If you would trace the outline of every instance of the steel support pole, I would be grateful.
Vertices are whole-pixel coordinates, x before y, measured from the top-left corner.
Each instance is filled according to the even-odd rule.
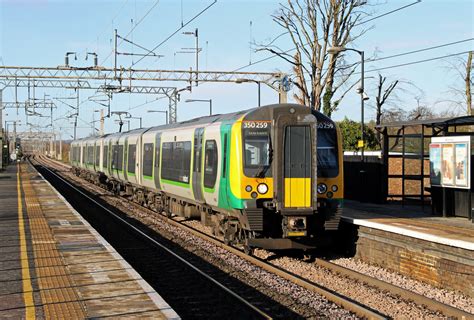
[[[360,51],[361,61],[361,94],[360,92],[361,100],[361,137],[363,144],[361,150],[361,161],[364,162],[364,154],[365,144],[364,123],[364,74],[364,51]]]
[[[199,70],[199,43],[198,28],[195,29],[196,45],[196,87],[198,86]]]
[[[209,100],[210,106],[210,116],[212,116],[212,99]]]
[[[1,107],[3,103],[2,99],[3,95],[3,89],[4,88],[0,89],[0,170],[3,169],[3,165],[4,165],[3,161],[4,153],[4,142],[6,141],[2,126],[3,126],[3,108]]]
[[[102,108],[100,111],[100,135],[103,136],[104,134],[104,113]]]
[[[258,107],[262,106],[261,105],[261,82],[257,82],[258,86]]]

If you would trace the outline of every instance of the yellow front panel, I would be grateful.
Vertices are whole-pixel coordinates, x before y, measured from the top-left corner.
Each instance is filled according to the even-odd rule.
[[[284,202],[284,206],[288,208],[293,207],[311,207],[311,178],[285,178],[284,181],[285,188],[284,193],[285,197]]]

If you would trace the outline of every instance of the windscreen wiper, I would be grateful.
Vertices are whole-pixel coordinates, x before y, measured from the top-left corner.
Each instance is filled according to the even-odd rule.
[[[273,151],[271,139],[270,137],[269,142],[269,158],[268,165],[263,165],[255,177],[260,178],[264,178],[266,173],[270,167],[272,163],[273,157]]]

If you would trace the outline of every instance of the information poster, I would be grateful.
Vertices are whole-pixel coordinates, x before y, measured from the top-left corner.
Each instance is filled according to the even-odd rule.
[[[471,157],[471,136],[448,136],[446,137],[433,137],[430,146],[430,177],[431,185],[455,188],[461,188],[470,189],[470,179],[471,171],[470,167]]]
[[[468,148],[466,143],[455,143],[455,165],[456,163],[455,171],[456,175],[455,176],[455,185],[461,187],[461,186],[466,187],[468,186],[467,172],[468,156]]]
[[[441,169],[442,175],[442,185],[454,185],[454,153],[453,146],[455,145],[448,143],[444,143],[446,144],[442,144],[442,165]]]
[[[430,177],[431,185],[441,185],[441,163],[442,165],[441,158],[441,145],[439,144],[430,144]]]

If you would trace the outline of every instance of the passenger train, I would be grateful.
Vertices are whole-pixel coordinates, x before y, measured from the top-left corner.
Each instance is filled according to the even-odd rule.
[[[337,230],[342,207],[343,193],[343,178],[341,134],[334,122],[322,114],[307,107],[294,104],[276,104],[233,113],[202,117],[178,123],[72,141],[70,158],[74,173],[107,188],[157,212],[198,219],[205,225],[211,227],[215,235],[222,236],[226,243],[243,245],[250,254],[255,247],[270,249],[313,249],[327,230]]]

